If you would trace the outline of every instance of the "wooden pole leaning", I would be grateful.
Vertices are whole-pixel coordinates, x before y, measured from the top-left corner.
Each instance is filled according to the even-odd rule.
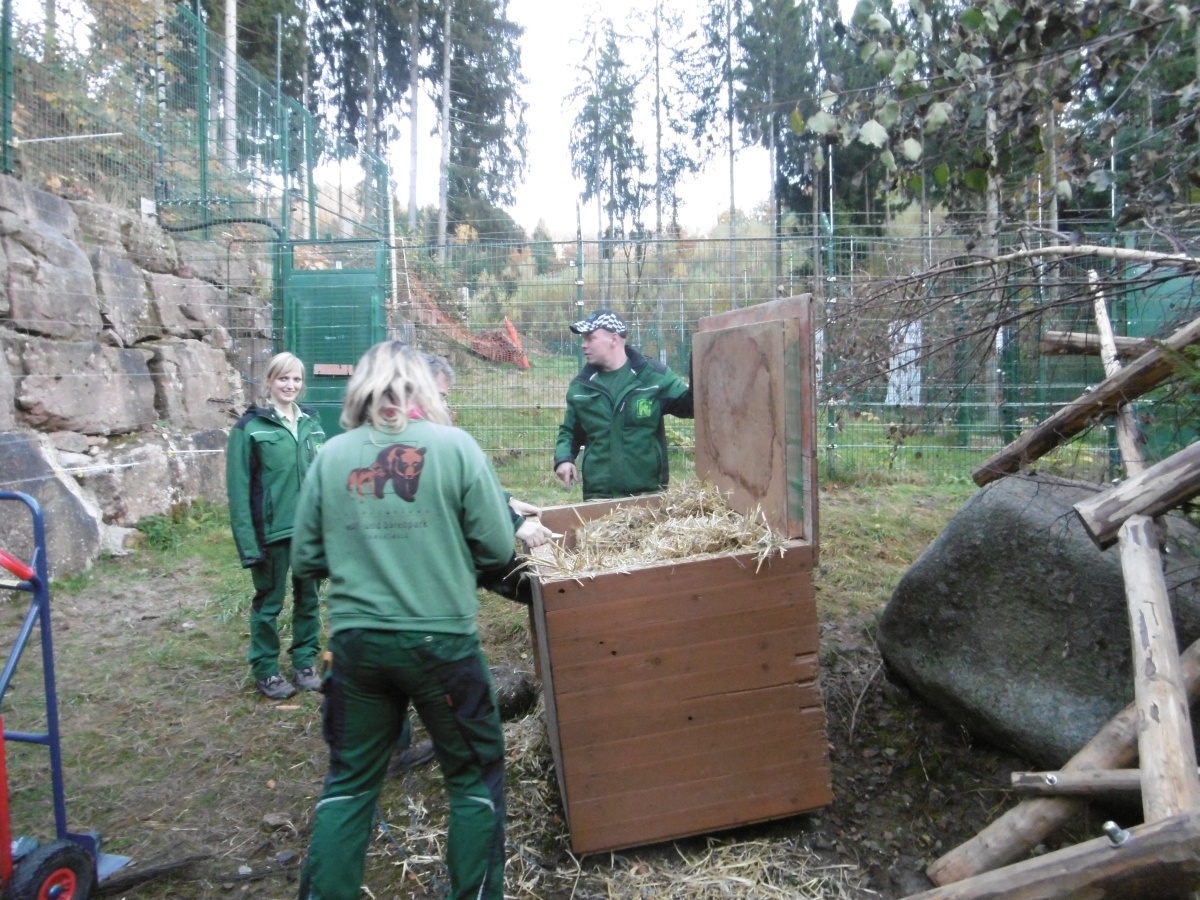
[[[926,873],[937,885],[948,885],[1009,864],[1024,856],[1075,815],[1084,810],[1087,801],[1080,797],[1039,797],[1021,801],[973,837],[942,856],[929,866]],[[1137,760],[1138,706],[1134,701],[1117,714],[1060,770],[1061,774],[1128,767]],[[1200,640],[1187,648],[1180,657],[1180,674],[1190,702],[1200,697]]]
[[[1120,404],[1133,400],[1157,386],[1172,373],[1173,365],[1169,353],[1200,342],[1200,318],[1197,318],[1117,373],[1062,408],[974,469],[971,476],[977,485],[982,486],[1008,474],[1018,472],[1022,465],[1030,463],[1090,426],[1097,417],[1113,413]]]

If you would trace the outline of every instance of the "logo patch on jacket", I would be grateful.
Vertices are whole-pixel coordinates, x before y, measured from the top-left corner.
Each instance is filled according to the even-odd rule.
[[[640,398],[636,400],[634,410],[636,418],[640,419],[651,418],[654,413],[654,404],[653,400],[646,398]]]
[[[383,499],[386,486],[390,482],[396,495],[409,502],[413,502],[418,490],[420,475],[423,468],[426,449],[404,444],[393,444],[383,449],[371,466],[353,469],[349,474],[346,485],[348,492],[357,494],[361,503],[369,492],[377,499]]]

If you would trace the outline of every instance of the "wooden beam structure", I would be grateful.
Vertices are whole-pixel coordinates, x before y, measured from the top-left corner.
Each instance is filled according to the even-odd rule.
[[[1011,863],[1021,858],[1086,807],[1086,800],[1070,797],[1040,797],[1023,801],[1005,813],[972,838],[940,857],[926,871],[937,885],[947,885]],[[1070,772],[1127,767],[1137,759],[1138,708],[1136,703],[1131,703],[1106,724],[1060,771]],[[1190,702],[1200,697],[1200,641],[1196,641],[1180,657],[1180,669],[1183,683]]]
[[[1052,898],[1088,898],[1092,900],[1158,900],[1185,896],[1200,887],[1200,810],[1193,810],[1127,830],[1112,827],[1113,837],[1101,837],[955,883],[910,896],[908,900],[1048,900]]]
[[[1074,771],[1011,772],[1011,785],[1014,792],[1025,795],[1042,796],[1079,796],[1104,798],[1118,795],[1140,792],[1142,774],[1139,769],[1123,768],[1104,770]]]
[[[1091,390],[1063,407],[973,470],[972,477],[977,485],[982,486],[1008,474],[1014,473],[1092,425],[1097,418],[1114,413],[1121,404],[1137,398],[1159,385],[1172,373],[1174,366],[1170,353],[1200,342],[1200,317],[1173,334],[1163,342]]]
[[[1177,507],[1200,494],[1200,441],[1147,468],[1143,472],[1100,494],[1075,504],[1074,508],[1086,531],[1100,548],[1104,549],[1116,543],[1119,528],[1131,515],[1157,516]]]
[[[1152,822],[1200,806],[1200,784],[1187,694],[1184,690],[1170,601],[1162,570],[1161,552],[1154,522],[1145,516],[1133,516],[1120,528],[1119,543],[1133,638],[1135,697],[1139,712],[1138,746],[1142,779],[1142,802],[1145,822]]]
[[[1200,806],[1200,784],[1187,695],[1182,682],[1174,620],[1164,575],[1157,529],[1152,519],[1141,514],[1128,517],[1118,532],[1118,542],[1133,643],[1134,686],[1139,715],[1138,747],[1140,760],[1144,821],[1150,823]],[[1127,474],[1135,478],[1146,471],[1135,420],[1129,403],[1121,403],[1116,410],[1116,435]],[[1095,270],[1089,272],[1102,360],[1109,378],[1118,376],[1121,371],[1106,303]]]

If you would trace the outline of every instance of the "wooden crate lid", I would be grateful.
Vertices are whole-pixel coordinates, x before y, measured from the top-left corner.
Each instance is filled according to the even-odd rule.
[[[806,294],[702,318],[693,341],[693,384],[695,400],[696,475],[726,493],[732,507],[745,515],[760,507],[774,530],[791,538],[817,543],[815,404],[815,375],[810,295]]]

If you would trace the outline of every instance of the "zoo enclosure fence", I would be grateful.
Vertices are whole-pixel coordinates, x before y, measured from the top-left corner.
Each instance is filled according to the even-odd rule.
[[[1108,299],[1119,334],[1157,336],[1195,314],[1195,277],[1112,265],[1104,259],[1025,267],[998,279],[976,269],[937,275],[940,263],[971,257],[966,243],[946,227],[839,215],[800,224],[801,232],[774,239],[752,223],[739,224],[738,235],[654,240],[499,243],[454,240],[442,265],[434,249],[393,238],[387,168],[379,158],[328,137],[308,112],[226,49],[187,6],[132,0],[50,5],[4,1],[1,168],[57,195],[134,207],[150,202],[158,221],[184,239],[216,240],[219,224],[237,221],[266,226],[275,238],[387,240],[393,267],[387,313],[390,333],[452,357],[461,376],[455,402],[461,425],[472,431],[502,468],[519,469],[522,479],[546,479],[567,383],[579,366],[578,341],[566,326],[599,304],[616,306],[629,318],[632,344],[686,376],[695,324],[703,316],[807,291],[817,300],[822,473],[836,475],[881,469],[955,478],[1103,377],[1097,358],[1047,356],[1038,344],[1044,330],[1088,331],[1093,325],[1085,274],[1096,268],[1112,286]],[[1151,459],[1164,455],[1196,436],[1187,406],[1157,395],[1139,405]],[[1101,478],[1111,474],[1115,458],[1111,432],[1100,426],[1049,464]],[[462,335],[499,332],[511,321],[531,364],[527,371],[474,354]],[[1113,233],[1108,223],[1083,223],[1096,243],[1165,250],[1153,234]],[[694,439],[690,422],[669,419],[669,441],[684,468]],[[1030,239],[1016,232],[1003,237],[1009,247]]]
[[[153,213],[165,228],[207,239],[212,224],[234,220],[261,224],[280,234],[300,237],[385,238],[390,234],[388,168],[379,157],[330,137],[311,114],[246,63],[227,52],[223,41],[200,21],[190,6],[155,0],[96,0],[86,3],[40,3],[6,0],[0,42],[3,83],[0,87],[0,169],[32,185],[69,198],[104,201]]]
[[[844,476],[874,471],[903,471],[931,478],[967,478],[973,467],[1105,377],[1099,357],[1057,355],[1041,349],[1045,331],[1095,332],[1091,272],[1100,273],[1115,330],[1121,335],[1161,338],[1197,315],[1196,277],[1170,269],[1115,264],[1104,256],[1026,265],[996,276],[991,267],[950,266],[970,258],[962,239],[946,231],[939,237],[866,223],[811,235],[643,241],[534,242],[523,245],[456,243],[439,267],[433,247],[402,247],[403,270],[389,320],[394,334],[451,357],[460,375],[454,400],[460,423],[478,437],[498,466],[547,479],[567,383],[583,362],[568,324],[600,305],[613,306],[627,316],[630,343],[687,377],[696,322],[704,316],[808,291],[816,299],[821,474]],[[1156,461],[1199,437],[1193,399],[1165,389],[1137,402],[1147,458]],[[1041,469],[1100,480],[1115,476],[1119,462],[1111,424],[1097,423],[1087,435],[1044,460]],[[529,358],[529,370],[489,362],[451,336],[452,326],[480,334],[501,334],[511,320]],[[1156,235],[1095,230],[1091,243],[1163,251]],[[668,440],[685,467],[694,442],[690,422],[668,418]],[[1029,238],[1015,233],[1007,240],[1019,246]]]

